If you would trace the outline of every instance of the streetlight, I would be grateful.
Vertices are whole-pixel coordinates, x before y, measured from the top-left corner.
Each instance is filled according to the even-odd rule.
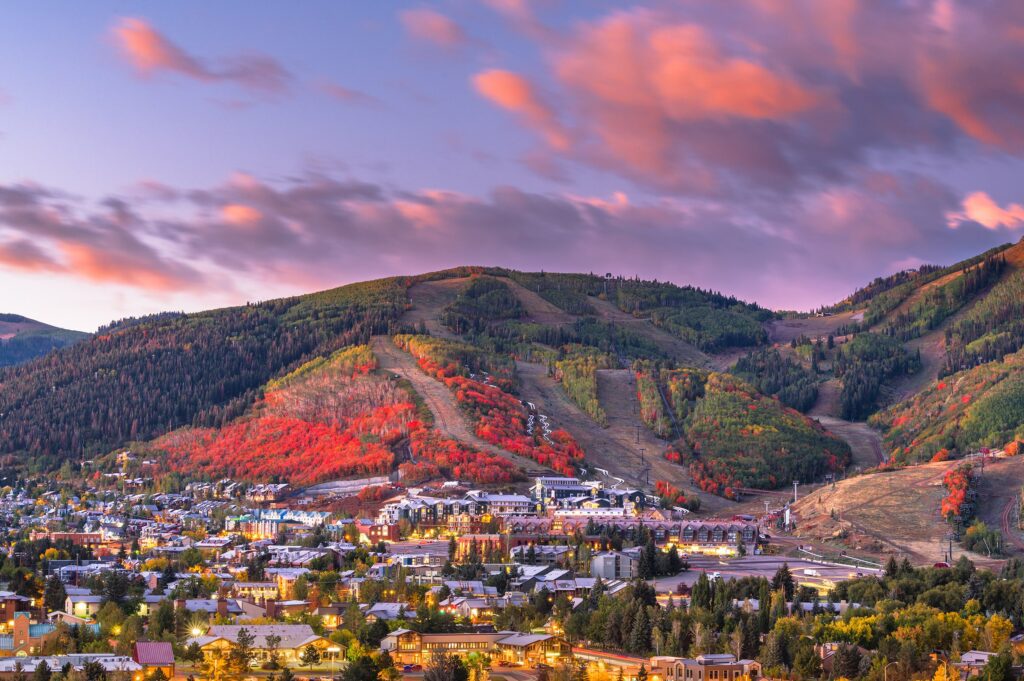
[[[891,662],[887,663],[883,669],[883,681],[888,681],[888,668],[891,666],[900,664],[897,662]]]
[[[332,655],[332,679],[336,679],[337,663],[337,655],[341,652],[341,648],[337,646],[332,646],[327,648],[327,652]]]

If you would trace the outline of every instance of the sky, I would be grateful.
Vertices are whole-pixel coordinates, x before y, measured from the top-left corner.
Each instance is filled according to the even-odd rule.
[[[0,32],[0,310],[83,331],[118,318],[168,310],[197,310],[301,293],[372,278],[474,264],[533,270],[609,272],[711,288],[778,309],[809,309],[838,300],[875,277],[925,263],[948,264],[1024,236],[1024,5],[1017,0],[758,0],[646,2],[543,0],[440,0],[436,2],[115,2],[63,3],[41,0],[6,7]]]

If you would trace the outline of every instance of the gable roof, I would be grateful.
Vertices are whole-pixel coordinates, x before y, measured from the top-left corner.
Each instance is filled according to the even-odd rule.
[[[253,625],[215,625],[210,628],[205,638],[222,638],[233,643],[237,641],[238,634],[241,629],[245,629],[255,638],[255,647],[262,647],[265,643],[265,638],[270,635],[279,636],[281,640],[279,645],[280,649],[295,649],[320,639],[308,624],[293,624]]]
[[[175,663],[173,649],[171,643],[167,642],[148,641],[146,642],[136,642],[134,648],[132,658],[141,665],[156,666],[171,666]]]

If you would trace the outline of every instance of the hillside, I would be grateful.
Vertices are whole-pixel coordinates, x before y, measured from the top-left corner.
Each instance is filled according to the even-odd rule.
[[[891,325],[960,279],[972,302],[945,318],[964,325],[959,338],[968,338],[984,303],[998,321],[981,334],[1012,334],[1018,246],[974,258],[962,267],[929,270],[877,284],[850,302],[868,306],[900,287],[915,286],[885,318],[869,327],[863,308],[822,316],[784,317],[716,293],[668,283],[581,274],[535,273],[472,267],[360,283],[303,296],[193,314],[166,314],[116,323],[83,342],[5,371],[0,386],[0,454],[30,470],[52,470],[70,458],[101,456],[129,443],[166,457],[168,468],[188,477],[287,480],[302,486],[345,476],[402,475],[408,481],[455,476],[480,485],[506,486],[546,472],[589,475],[643,487],[673,503],[719,511],[751,489],[775,489],[843,472],[849,464],[872,466],[881,458],[877,436],[860,420],[885,399],[887,385],[915,372],[917,359]],[[940,438],[929,432],[904,444],[907,420],[898,428],[878,417],[875,424],[890,427],[883,449],[908,448],[907,460],[930,459]],[[956,426],[965,446],[1016,437],[1015,423],[995,426],[970,413]],[[996,391],[991,404],[1014,402]],[[998,361],[976,368],[994,372]]]
[[[761,323],[771,312],[716,293],[666,283],[590,275],[513,272],[499,268],[466,268],[360,283],[308,295],[191,314],[166,314],[120,322],[71,347],[5,370],[0,381],[0,454],[33,470],[52,470],[66,460],[99,455],[130,442],[152,440],[181,427],[220,428],[249,413],[262,397],[267,383],[316,358],[326,358],[341,349],[369,342],[374,335],[425,330],[447,337],[462,336],[480,348],[500,355],[554,360],[564,344],[583,344],[627,361],[639,356],[662,356],[676,351],[699,355],[693,344],[712,349],[763,341]],[[632,320],[629,324],[609,321],[591,305],[598,298]],[[472,328],[449,328],[458,323],[472,324]],[[479,290],[466,291],[473,279]],[[463,299],[458,307],[451,306],[460,295]]]
[[[52,350],[63,348],[88,338],[89,334],[55,327],[15,314],[0,314],[0,368],[23,363],[46,354]]]
[[[1016,449],[1018,440],[1024,440],[1024,349],[1002,359],[959,372],[932,382],[916,395],[881,412],[872,418],[872,423],[884,431],[884,443],[896,462],[909,463],[963,456],[982,447]]]

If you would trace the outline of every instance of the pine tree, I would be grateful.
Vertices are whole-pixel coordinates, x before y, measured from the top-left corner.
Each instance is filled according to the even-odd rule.
[[[706,573],[702,571],[694,585],[691,594],[691,606],[698,607],[705,609],[711,609],[713,596],[711,583]]]
[[[792,600],[795,588],[795,581],[789,568],[788,563],[784,563],[777,571],[773,577],[771,584],[772,590],[783,589],[786,601]]]
[[[646,653],[649,649],[651,640],[652,630],[650,619],[647,613],[646,607],[641,606],[637,612],[629,639],[629,651],[638,654]]]

